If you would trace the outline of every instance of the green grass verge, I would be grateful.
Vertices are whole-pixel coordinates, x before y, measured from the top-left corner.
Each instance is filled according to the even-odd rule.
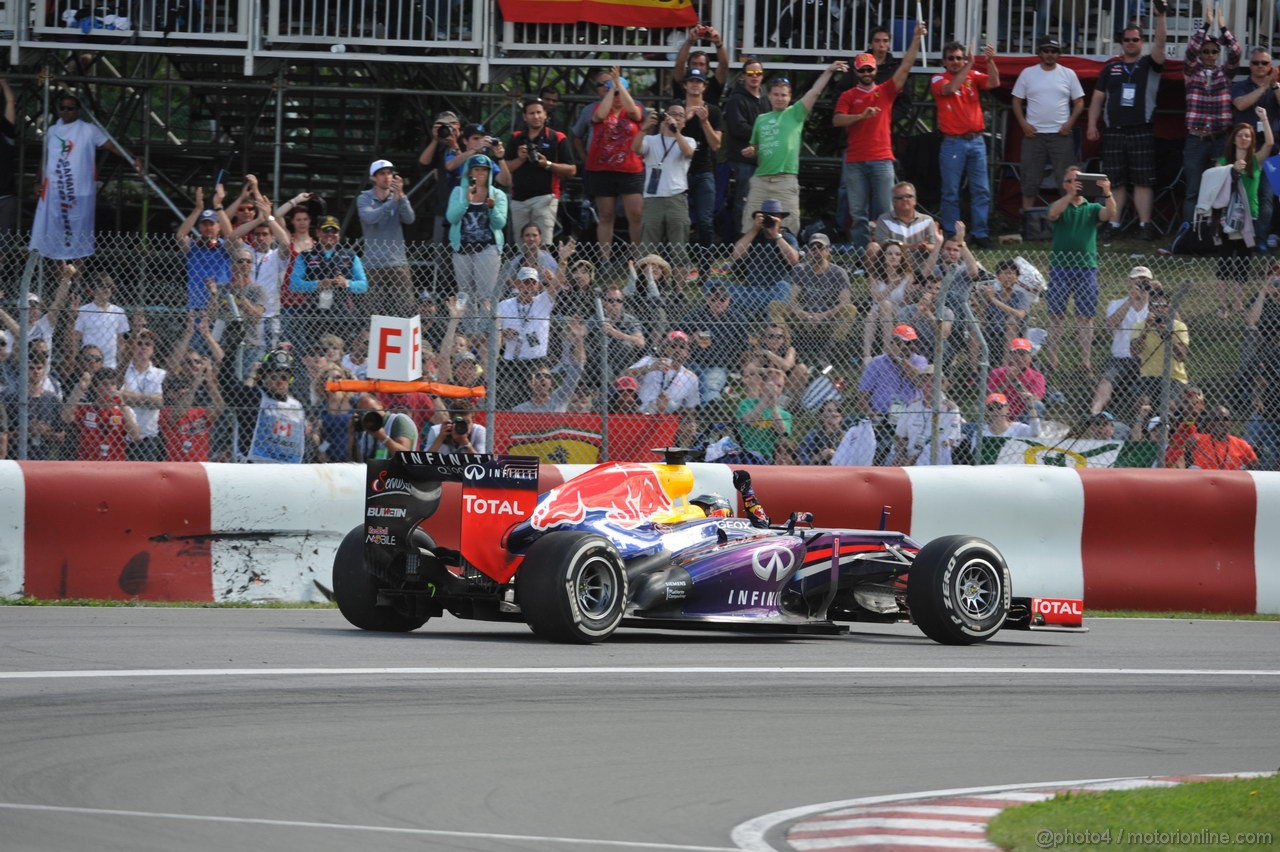
[[[1209,847],[1216,849],[1253,850],[1280,845],[1280,775],[1261,778],[1189,783],[1174,787],[1095,793],[1065,793],[1049,801],[1008,808],[988,824],[988,839],[1005,850],[1084,850],[1117,848],[1158,850]]]

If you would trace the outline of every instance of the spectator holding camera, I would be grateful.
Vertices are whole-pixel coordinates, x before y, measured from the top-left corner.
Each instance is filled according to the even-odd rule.
[[[473,423],[473,414],[469,407],[459,406],[445,412],[442,421],[432,426],[423,440],[423,450],[428,452],[447,453],[486,453],[487,439],[485,427]]]
[[[449,240],[453,250],[453,265],[459,295],[467,297],[467,332],[477,331],[480,318],[489,315],[498,297],[498,277],[508,211],[508,199],[506,193],[491,184],[493,163],[486,155],[477,154],[469,158],[462,182],[451,194],[446,215],[450,225]]]
[[[1129,293],[1125,298],[1113,300],[1107,305],[1106,320],[1112,334],[1111,353],[1095,392],[1089,411],[1095,414],[1107,408],[1115,391],[1130,395],[1133,391],[1138,377],[1138,363],[1131,351],[1132,331],[1137,323],[1147,318],[1149,310],[1149,299],[1153,277],[1150,269],[1144,266],[1136,266],[1129,273]]]
[[[731,258],[735,263],[735,270],[744,284],[730,286],[734,301],[747,313],[746,320],[758,319],[765,314],[769,303],[774,301],[787,302],[790,298],[792,269],[800,260],[799,244],[793,233],[782,224],[791,215],[779,200],[767,197],[747,222],[745,232],[733,247]]]
[[[1151,281],[1147,317],[1133,325],[1130,348],[1131,356],[1138,360],[1139,390],[1152,400],[1160,399],[1166,354],[1171,358],[1170,379],[1176,386],[1185,388],[1189,381],[1187,367],[1190,349],[1190,340],[1187,325],[1173,314],[1170,299],[1157,282]]]
[[[436,173],[435,197],[432,205],[433,213],[432,242],[440,243],[447,231],[445,215],[450,193],[457,182],[456,173],[446,169],[446,163],[460,152],[458,137],[460,126],[458,117],[453,111],[444,111],[436,114],[427,143],[417,160],[421,166]]]
[[[502,172],[498,182],[510,188],[509,219],[513,233],[523,237],[526,224],[537,224],[541,245],[551,245],[554,235],[563,181],[574,176],[577,170],[571,145],[566,134],[548,126],[548,116],[542,99],[525,101],[522,112],[526,128],[514,132],[501,163]]]
[[[354,433],[355,462],[366,462],[373,459],[387,459],[394,453],[412,451],[417,445],[419,436],[417,426],[409,415],[399,412],[387,412],[379,398],[372,393],[362,393],[357,398],[355,404],[356,413],[351,422]]]
[[[690,221],[688,199],[688,171],[698,144],[683,133],[686,120],[686,109],[683,103],[671,103],[665,112],[660,109],[649,113],[643,125],[644,133],[636,135],[632,143],[632,150],[643,157],[646,172],[640,242],[648,248],[667,243],[677,247],[677,267],[687,266],[687,253],[683,247],[689,240]]]

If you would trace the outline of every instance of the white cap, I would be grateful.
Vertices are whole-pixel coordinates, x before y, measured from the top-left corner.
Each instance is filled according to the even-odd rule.
[[[369,174],[370,177],[374,176],[381,169],[394,169],[394,165],[388,160],[384,159],[380,159],[375,161],[370,165]]]
[[[519,281],[532,280],[536,281],[539,280],[539,275],[537,270],[531,267],[522,267],[518,270],[517,279]]]

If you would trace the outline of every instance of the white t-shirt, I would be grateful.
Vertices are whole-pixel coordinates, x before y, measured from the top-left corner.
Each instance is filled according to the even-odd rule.
[[[281,284],[289,259],[288,249],[274,248],[264,253],[253,249],[254,271],[254,282],[261,286],[266,294],[265,311],[264,318],[271,318],[279,315],[280,305],[280,292]]]
[[[1132,358],[1130,346],[1132,338],[1132,330],[1139,321],[1143,321],[1147,318],[1149,311],[1149,305],[1137,310],[1131,308],[1127,310],[1125,316],[1113,332],[1111,351],[1112,356],[1116,358]],[[1126,298],[1109,301],[1105,316],[1110,318],[1128,302]]]
[[[670,197],[686,192],[688,188],[687,175],[692,158],[685,156],[679,144],[675,139],[658,134],[643,137],[642,150],[646,172],[645,177],[644,197]],[[650,191],[653,169],[659,169],[659,176],[655,190]],[[696,150],[696,140],[688,140]]]
[[[638,397],[641,409],[646,413],[672,413],[697,406],[700,402],[699,381],[695,373],[682,366],[673,370],[654,369],[638,377]],[[646,367],[658,361],[652,356],[646,356],[627,369],[636,369]],[[665,393],[668,399],[668,405],[664,411],[655,411],[655,402],[661,393]]]
[[[514,297],[501,301],[498,306],[497,314],[500,332],[512,328],[518,334],[513,340],[503,340],[503,359],[511,361],[539,359],[546,356],[550,334],[550,321],[554,300],[543,290],[537,294],[529,304],[522,304]]]
[[[166,374],[165,370],[153,365],[140,373],[131,362],[126,369],[122,387],[130,392],[157,395],[162,394],[162,384]],[[160,409],[138,405],[132,405],[141,438],[153,437],[159,434],[159,423]]]
[[[1040,423],[1037,419],[1026,423],[1018,421],[1011,421],[1004,433],[998,435],[992,432],[989,424],[984,424],[983,433],[984,437],[1000,437],[1009,438],[1038,437],[1040,433]]]
[[[48,130],[45,136],[44,181],[32,228],[30,247],[49,259],[72,260],[92,255],[95,249],[96,158],[99,147],[109,141],[106,133],[96,125],[85,121],[77,120],[69,123],[60,121]]]
[[[932,410],[920,407],[923,402],[910,405],[899,417],[895,432],[896,437],[905,438],[907,442],[907,459],[901,463],[907,465],[929,465],[932,454],[929,447],[933,424]],[[952,464],[951,447],[959,443],[963,420],[957,406],[949,400],[944,400],[943,407],[938,416],[938,425],[940,441],[939,464]]]
[[[1085,97],[1076,72],[1060,64],[1048,72],[1037,64],[1027,68],[1018,76],[1012,92],[1013,96],[1025,100],[1025,116],[1028,123],[1039,133],[1056,134],[1069,119],[1073,99]]]
[[[118,358],[118,337],[129,332],[130,326],[124,309],[111,303],[105,308],[99,308],[94,302],[79,307],[74,329],[80,336],[81,346],[90,345],[97,346],[103,354],[103,366],[116,369]]]

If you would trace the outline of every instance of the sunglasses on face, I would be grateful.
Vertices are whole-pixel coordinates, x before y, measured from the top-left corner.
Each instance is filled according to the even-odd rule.
[[[758,77],[763,76],[764,72],[763,70],[748,70],[744,72],[745,76],[754,77]]]
[[[892,199],[896,201],[901,200],[907,200],[914,199],[916,196],[913,194],[901,194],[899,195],[894,195]]]
[[[622,304],[624,301],[624,299],[620,297],[606,297],[602,300],[606,303],[613,304]]]
[[[1270,60],[1264,60],[1262,61],[1251,61],[1250,65],[1255,66],[1268,67],[1272,64]]]

